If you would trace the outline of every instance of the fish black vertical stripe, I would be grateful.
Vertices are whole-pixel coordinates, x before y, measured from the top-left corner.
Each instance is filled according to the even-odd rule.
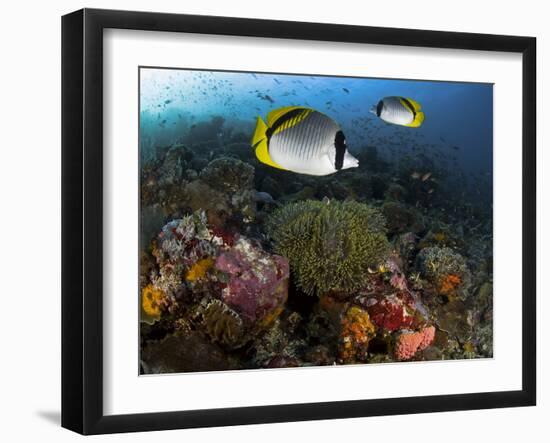
[[[380,100],[377,105],[376,112],[377,116],[380,117],[382,112],[383,106],[383,100]]]
[[[414,107],[411,102],[407,99],[402,97],[401,99],[407,106],[413,114],[414,117],[416,117],[416,111]]]
[[[341,130],[336,133],[335,140],[336,153],[335,158],[335,169],[339,171],[343,168],[344,156],[346,151],[345,136]]]

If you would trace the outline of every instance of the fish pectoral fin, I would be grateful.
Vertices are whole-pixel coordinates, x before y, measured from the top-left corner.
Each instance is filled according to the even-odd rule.
[[[304,109],[303,107],[297,106],[289,106],[270,111],[267,116],[267,123],[269,127],[273,126],[274,123],[280,118],[287,113],[296,109]]]
[[[256,156],[260,162],[265,164],[276,168],[285,170],[285,169],[273,161],[270,156],[268,149],[267,138],[263,138],[265,139],[259,141],[255,146],[255,152]]]
[[[414,108],[415,112],[417,112],[421,110],[421,105],[417,102],[414,100],[410,98],[407,98],[408,102],[410,102]]]
[[[251,146],[255,148],[258,143],[262,140],[267,138],[266,133],[268,127],[262,119],[261,117],[258,117],[256,126],[251,142]]]
[[[411,127],[420,127],[424,121],[425,117],[424,113],[422,112],[417,112],[417,113],[412,123],[406,125],[406,126]]]

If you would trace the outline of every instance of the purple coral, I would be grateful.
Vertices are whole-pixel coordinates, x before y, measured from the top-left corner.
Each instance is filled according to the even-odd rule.
[[[275,316],[287,299],[289,267],[288,261],[281,256],[268,254],[249,240],[241,237],[231,249],[221,254],[217,259],[215,265],[216,269],[225,273],[230,277],[222,293],[222,298],[225,303],[237,311],[247,320],[251,322],[264,321],[272,314]]]

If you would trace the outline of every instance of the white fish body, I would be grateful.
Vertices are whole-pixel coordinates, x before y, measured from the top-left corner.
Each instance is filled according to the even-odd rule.
[[[268,116],[268,126],[259,118],[255,134],[252,143],[256,150],[256,155],[260,161],[275,167],[303,174],[321,176],[332,174],[339,170],[358,166],[358,161],[346,150],[345,138],[339,126],[332,119],[317,111],[308,108],[296,107],[289,107],[274,111]]]
[[[416,101],[404,97],[390,96],[391,97],[386,97],[379,101],[377,105],[372,108],[371,112],[376,115],[385,122],[398,125],[412,127],[419,127],[423,122],[425,117],[423,112],[420,111],[421,107]]]

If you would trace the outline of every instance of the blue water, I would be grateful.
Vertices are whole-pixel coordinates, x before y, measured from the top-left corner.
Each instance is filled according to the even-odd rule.
[[[339,123],[346,137],[350,152],[355,155],[367,146],[376,146],[379,155],[395,166],[404,158],[420,158],[422,165],[431,164],[445,172],[449,181],[470,191],[472,199],[491,200],[492,192],[493,125],[493,85],[489,84],[297,75],[221,72],[143,68],[140,71],[140,152],[143,158],[154,157],[156,149],[184,139],[197,124],[221,117],[223,122],[214,137],[221,143],[231,134],[243,133],[249,141],[258,115],[265,117],[270,110],[292,105],[308,106],[327,114]],[[421,104],[426,117],[421,128],[410,128],[387,124],[369,112],[370,108],[385,96],[400,96],[412,98]]]

